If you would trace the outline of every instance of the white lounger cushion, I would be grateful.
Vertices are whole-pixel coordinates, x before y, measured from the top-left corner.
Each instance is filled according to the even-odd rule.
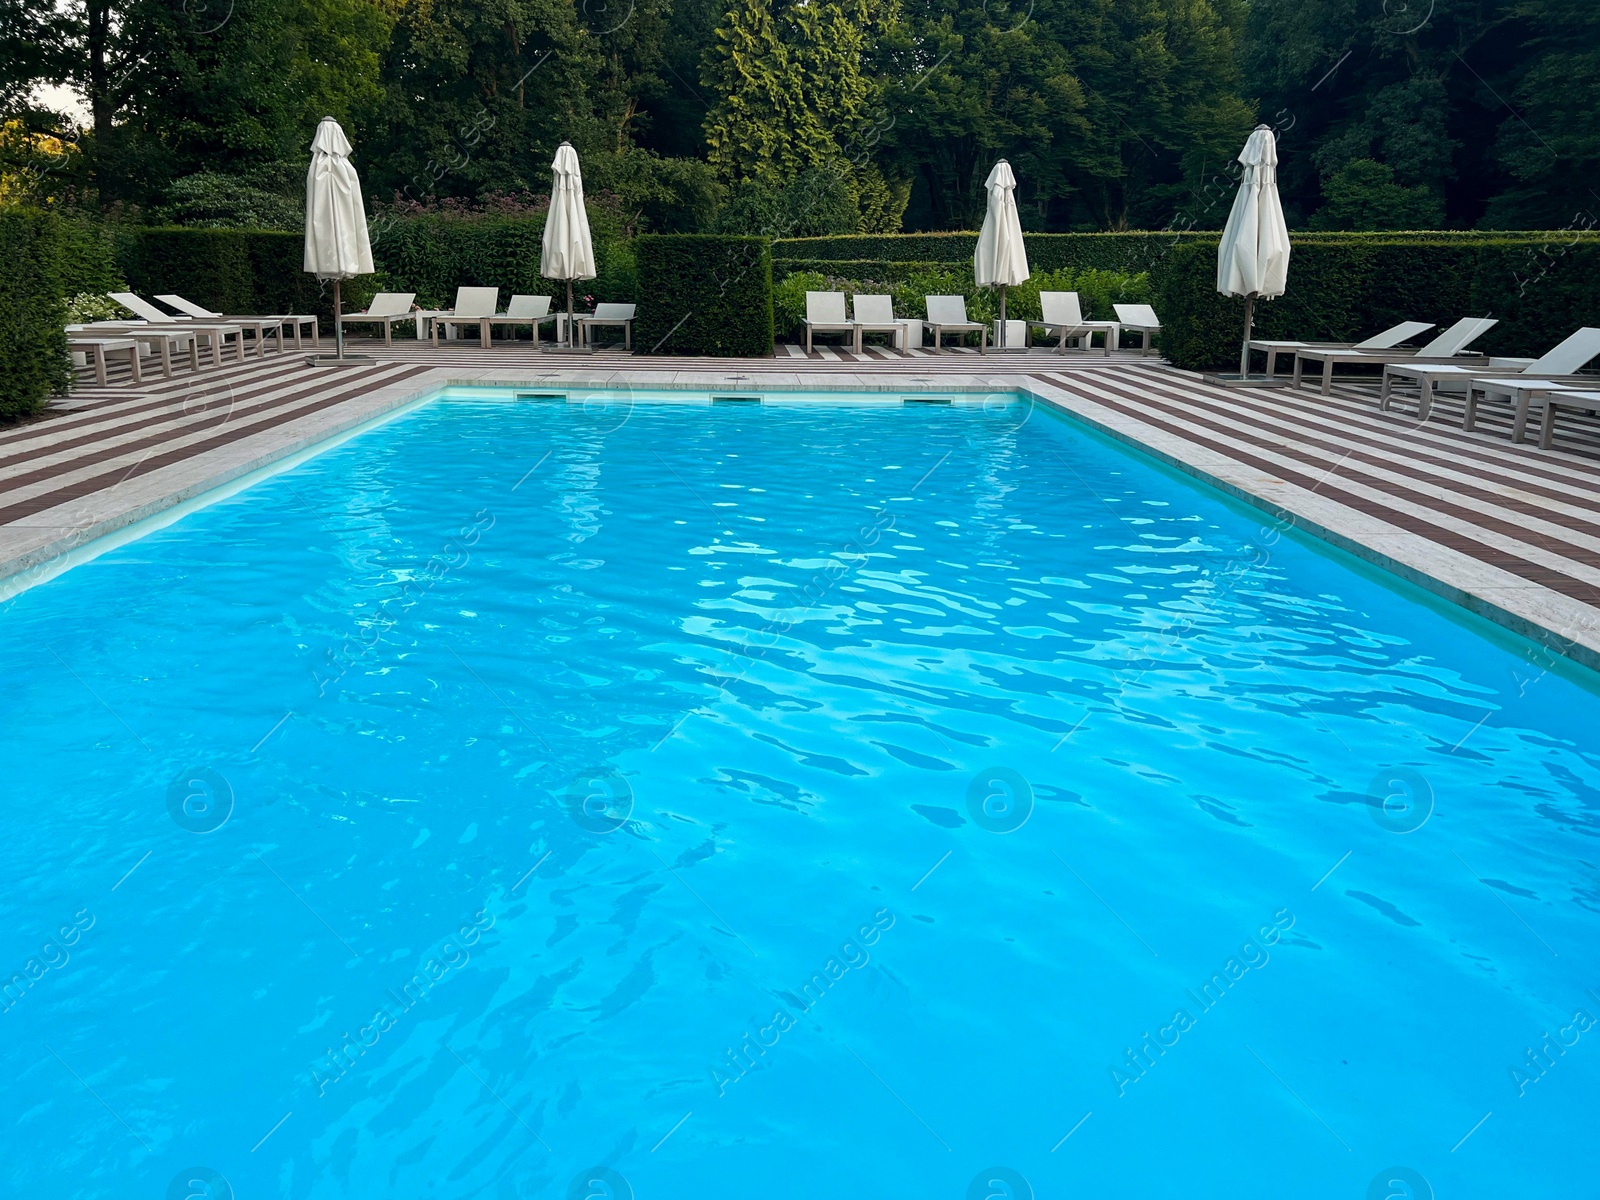
[[[1495,319],[1483,318],[1466,318],[1459,320],[1415,351],[1418,358],[1435,357],[1451,357],[1458,354],[1490,328],[1499,322]]]
[[[888,295],[873,295],[857,294],[851,299],[855,322],[863,324],[892,324],[904,320],[894,315],[892,297]]]
[[[458,287],[455,305],[451,313],[439,315],[467,319],[478,319],[495,316],[498,308],[498,287],[464,287]]]
[[[1580,370],[1600,354],[1600,328],[1585,327],[1578,330],[1543,356],[1525,368],[1524,373],[1531,375],[1570,375]]]
[[[1118,321],[1121,325],[1135,329],[1148,328],[1156,331],[1162,327],[1152,307],[1147,304],[1113,304]]]
[[[1403,322],[1363,341],[1355,343],[1352,348],[1360,350],[1382,350],[1395,348],[1401,343],[1434,327],[1432,322]]]
[[[929,323],[948,327],[965,326],[981,328],[979,323],[969,321],[966,314],[964,295],[933,295],[925,297]]]
[[[345,319],[364,316],[373,318],[399,316],[409,314],[415,298],[416,293],[376,293],[364,313],[344,314]]]
[[[143,320],[158,323],[170,324],[175,321],[183,319],[161,310],[149,302],[130,292],[116,292],[108,294],[111,298]]]
[[[551,315],[551,297],[547,295],[513,295],[504,316],[507,320],[530,321],[542,321]]]
[[[813,325],[830,325],[846,327],[851,324],[846,315],[846,297],[842,291],[829,292],[815,291],[806,291],[807,323]]]
[[[1042,323],[1053,326],[1080,327],[1083,323],[1080,295],[1075,291],[1062,292],[1050,291],[1041,291],[1040,295]]]

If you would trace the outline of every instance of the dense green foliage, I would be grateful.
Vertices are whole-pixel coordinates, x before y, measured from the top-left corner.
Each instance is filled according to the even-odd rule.
[[[645,235],[635,240],[640,304],[634,340],[639,352],[723,356],[757,356],[771,354],[774,338],[773,287],[770,245],[764,238],[723,235]]]
[[[999,156],[1014,163],[1023,225],[1030,230],[1217,229],[1232,198],[1234,157],[1248,128],[1263,120],[1280,131],[1285,202],[1294,229],[1589,228],[1600,220],[1600,6],[1589,0],[456,0],[68,0],[62,5],[0,0],[0,77],[23,136],[0,136],[0,194],[133,206],[148,221],[295,228],[309,135],[324,113],[345,123],[371,195],[425,202],[543,191],[558,141],[577,146],[591,191],[616,197],[631,229],[799,234],[974,228],[983,205],[982,179]],[[81,132],[24,103],[32,87],[62,81],[82,94],[93,119]]]
[[[774,254],[779,261],[845,262],[850,260],[912,263],[937,262],[966,265],[970,272],[978,238],[976,233],[953,233],[797,238],[775,241]],[[1128,273],[1147,271],[1175,246],[1195,235],[1163,232],[1131,232],[1092,234],[1023,234],[1030,266],[1035,272],[1068,266],[1078,268],[1091,267]]]
[[[1309,221],[1324,202],[1340,201],[1356,221],[1379,209],[1389,187],[1416,189],[1434,202],[1430,217],[1457,227],[1532,229],[1593,226],[1600,210],[1600,128],[1594,119],[1600,96],[1600,5],[1580,0],[1250,0],[1245,74],[1264,117],[1283,131],[1285,153],[1281,180],[1292,223]],[[1362,162],[1387,166],[1391,176],[1348,167]],[[1341,228],[1345,220],[1329,218],[1322,225]]]
[[[1491,316],[1499,321],[1474,347],[1490,354],[1538,356],[1579,327],[1600,324],[1600,237],[1576,238],[1571,234],[1472,236],[1310,235],[1295,245],[1289,289],[1281,299],[1257,305],[1255,328],[1258,338],[1353,341],[1405,320],[1426,320],[1445,326],[1464,316]],[[1175,248],[1156,277],[1156,307],[1165,327],[1159,341],[1164,354],[1177,365],[1195,369],[1236,368],[1245,302],[1215,292],[1216,239],[1199,238]]]
[[[0,210],[0,260],[6,264],[0,275],[0,424],[36,414],[51,394],[64,392],[71,376],[65,336],[66,310],[60,265],[61,243],[60,222],[52,215],[20,209]]]
[[[1298,241],[1288,296],[1262,308],[1262,328],[1319,337],[1362,333],[1384,317],[1487,312],[1503,318],[1488,345],[1537,349],[1540,312],[1567,325],[1600,321],[1577,268],[1594,250],[1566,244],[1600,222],[1600,6],[1589,0],[455,0],[0,0],[0,207],[67,213],[49,236],[61,295],[176,289],[221,307],[327,312],[328,294],[298,270],[307,140],[325,113],[345,123],[370,200],[379,274],[345,290],[354,304],[379,286],[416,291],[423,304],[444,304],[462,283],[561,294],[537,273],[543,197],[556,144],[570,139],[582,157],[600,270],[586,297],[638,301],[647,325],[662,281],[730,319],[729,332],[690,322],[672,335],[671,348],[760,343],[761,288],[736,304],[719,259],[747,242],[647,242],[655,266],[637,265],[637,233],[768,237],[786,330],[805,272],[845,288],[883,287],[913,316],[925,291],[961,290],[984,318],[993,298],[970,288],[973,233],[898,231],[974,229],[983,207],[982,179],[999,156],[1012,161],[1033,270],[1071,280],[1097,306],[1115,289],[1148,288],[1171,310],[1167,349],[1189,366],[1226,362],[1237,306],[1210,292],[1210,245],[1234,195],[1237,147],[1258,120],[1279,131],[1283,200]],[[41,83],[75,87],[91,114],[82,128],[26,100]],[[1497,233],[1514,227],[1560,230],[1530,243]],[[1421,239],[1401,230],[1479,230]]]

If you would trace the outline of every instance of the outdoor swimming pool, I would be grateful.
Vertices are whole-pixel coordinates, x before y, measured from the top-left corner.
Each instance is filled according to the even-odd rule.
[[[1020,400],[944,405],[567,402],[463,395],[427,405],[0,605],[9,801],[3,813],[5,1195],[279,1197],[1295,1197],[1579,1195],[1600,1169],[1591,1123],[1600,1070],[1600,1017],[1599,696],[1589,678]]]

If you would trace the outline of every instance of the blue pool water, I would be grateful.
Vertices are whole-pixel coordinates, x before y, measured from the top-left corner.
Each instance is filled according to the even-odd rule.
[[[23,593],[0,608],[7,799],[3,814],[3,1195],[96,1197],[1157,1197],[1574,1196],[1593,1192],[1600,1035],[1600,935],[1600,699],[1589,679],[1024,402],[935,406],[508,402],[467,396],[438,401]]]

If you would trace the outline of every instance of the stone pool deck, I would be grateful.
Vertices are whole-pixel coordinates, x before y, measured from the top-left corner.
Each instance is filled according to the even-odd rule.
[[[103,547],[89,544],[141,522],[175,518],[187,503],[219,488],[244,486],[257,473],[394,412],[446,384],[510,384],[548,392],[579,388],[677,388],[721,392],[791,389],[841,389],[905,394],[1020,389],[1263,510],[1262,543],[1268,546],[1292,524],[1589,667],[1600,669],[1600,426],[1563,427],[1563,443],[1552,452],[1510,443],[1505,413],[1492,413],[1474,434],[1460,430],[1459,405],[1445,398],[1425,423],[1407,411],[1378,412],[1373,388],[1340,385],[1330,397],[1282,388],[1228,390],[1134,353],[913,354],[781,348],[773,358],[735,360],[535,354],[528,344],[447,343],[437,348],[408,341],[351,343],[371,358],[357,366],[311,367],[293,351],[163,380],[81,385],[36,422],[0,430],[0,599]]]

